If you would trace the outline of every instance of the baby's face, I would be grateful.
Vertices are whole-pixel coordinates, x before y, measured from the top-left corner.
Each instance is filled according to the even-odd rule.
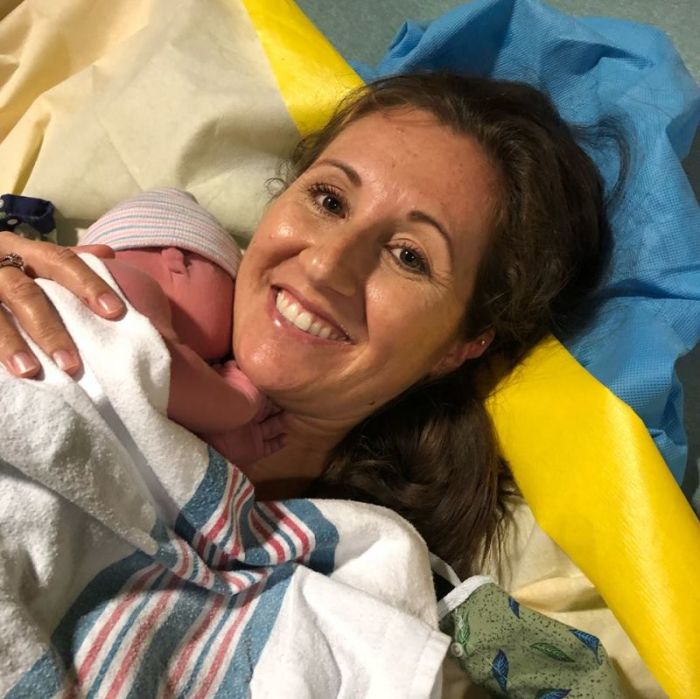
[[[232,321],[234,293],[234,282],[230,275],[215,263],[196,253],[173,247],[161,248],[141,248],[119,251],[118,257],[148,272],[158,283],[169,299],[172,312],[172,325],[179,339],[190,347],[205,360],[219,360],[231,354]]]
[[[184,251],[184,270],[171,273],[171,283],[173,311],[173,326],[179,337],[188,338],[187,344],[206,360],[216,360],[228,356],[232,350],[231,344],[235,285],[232,277],[218,265],[196,253]]]

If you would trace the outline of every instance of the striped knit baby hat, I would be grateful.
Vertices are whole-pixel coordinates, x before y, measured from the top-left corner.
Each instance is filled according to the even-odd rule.
[[[240,248],[215,217],[198,204],[191,194],[172,188],[158,188],[138,195],[115,206],[90,227],[80,242],[85,245],[92,244],[103,244],[119,250],[148,247],[176,247],[197,253],[217,264],[235,278],[241,257]]]

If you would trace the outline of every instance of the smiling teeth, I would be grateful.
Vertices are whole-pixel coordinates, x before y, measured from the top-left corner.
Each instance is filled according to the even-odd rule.
[[[305,332],[319,337],[323,339],[340,340],[345,339],[340,335],[330,326],[322,320],[311,313],[305,310],[297,303],[289,299],[283,290],[278,292],[276,299],[276,308],[283,317],[296,327]]]

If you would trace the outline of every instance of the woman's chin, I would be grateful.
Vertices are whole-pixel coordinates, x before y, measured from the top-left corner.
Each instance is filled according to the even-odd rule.
[[[275,364],[259,361],[259,355],[254,355],[238,360],[239,366],[257,388],[269,398],[278,407],[292,415],[310,418],[316,418],[333,415],[334,409],[333,401],[329,401],[329,388],[323,386],[319,377],[307,375],[297,367],[296,370]]]
[[[235,356],[239,367],[259,390],[263,392],[282,408],[280,401],[286,402],[302,391],[307,383],[300,375],[300,371],[289,368],[280,353],[267,350],[263,347],[258,347],[250,353],[243,351]]]
[[[324,379],[337,374],[337,362],[328,361],[329,357],[319,357],[306,346],[299,343],[295,344],[289,341],[283,342],[276,335],[266,340],[247,342],[244,338],[236,348],[235,358],[240,368],[259,389],[271,397],[276,396],[300,396],[323,390],[321,385],[328,383]]]

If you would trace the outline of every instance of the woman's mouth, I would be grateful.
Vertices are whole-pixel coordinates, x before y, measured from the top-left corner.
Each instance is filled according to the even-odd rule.
[[[330,324],[324,319],[304,307],[300,301],[285,289],[276,289],[275,307],[282,317],[292,325],[303,332],[325,340],[349,342],[348,336],[339,329]]]

